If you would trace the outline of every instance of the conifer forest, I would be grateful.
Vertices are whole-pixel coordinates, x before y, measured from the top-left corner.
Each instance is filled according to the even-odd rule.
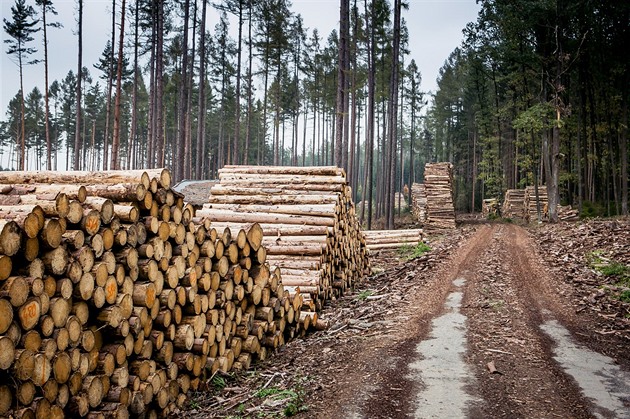
[[[395,193],[409,190],[413,182],[422,182],[425,163],[448,161],[454,163],[455,207],[460,212],[479,212],[483,198],[502,197],[506,190],[535,185],[548,188],[551,220],[558,205],[573,205],[584,216],[628,214],[628,135],[630,91],[630,2],[602,0],[479,0],[479,17],[463,29],[461,45],[445,58],[435,92],[425,93],[417,63],[410,56],[406,10],[423,4],[398,0],[342,0],[333,17],[340,23],[330,34],[306,27],[289,0],[111,0],[108,41],[103,45],[83,45],[83,35],[91,30],[81,22],[91,2],[76,0],[74,27],[61,27],[54,0],[12,0],[11,13],[3,16],[4,52],[17,65],[2,72],[20,72],[20,86],[14,86],[5,115],[0,115],[0,148],[3,170],[89,170],[169,167],[175,179],[213,179],[225,164],[314,166],[333,165],[345,168],[356,202],[372,203],[357,207],[361,220],[369,224],[380,218],[391,229],[396,212]],[[67,74],[58,80],[49,77],[49,62],[58,48],[77,48],[76,62],[67,63]],[[41,69],[41,77],[31,91],[24,91],[22,73],[28,65]],[[47,41],[52,31],[72,31],[76,44],[60,46]],[[86,48],[103,50],[98,62],[84,62],[81,52]],[[206,22],[210,15],[220,16],[214,28]]]

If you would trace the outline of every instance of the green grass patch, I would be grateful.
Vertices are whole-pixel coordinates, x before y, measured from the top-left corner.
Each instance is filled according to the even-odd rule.
[[[215,389],[216,389],[220,391],[224,389],[227,385],[226,381],[223,377],[216,375],[212,378],[211,382]]]
[[[263,399],[269,399],[270,401],[275,403],[280,402],[283,406],[282,412],[285,417],[291,417],[308,410],[308,407],[304,404],[303,391],[301,388],[289,389],[282,389],[275,387],[270,387],[258,391],[254,396]]]
[[[602,274],[606,276],[625,277],[630,277],[630,267],[618,262],[612,262],[608,264],[601,266],[599,269]]]
[[[602,274],[603,276],[616,279],[619,281],[619,285],[630,285],[630,266],[624,264],[613,260],[605,255],[605,253],[601,250],[596,250],[586,255],[586,259],[591,267]]]
[[[357,299],[361,301],[365,301],[369,296],[373,295],[373,291],[371,290],[363,290],[365,291],[361,291],[357,296]]]
[[[630,290],[626,290],[622,292],[621,292],[618,297],[619,300],[628,303],[630,303]]]
[[[415,246],[409,245],[405,245],[401,246],[398,250],[399,255],[404,258],[408,260],[416,258],[421,256],[432,249],[425,243],[422,242]]]

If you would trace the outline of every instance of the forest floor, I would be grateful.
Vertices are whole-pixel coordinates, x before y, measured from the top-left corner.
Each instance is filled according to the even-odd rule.
[[[526,417],[547,418],[630,417],[630,357],[627,349],[630,344],[630,219],[525,227],[507,223],[466,223],[455,231],[429,233],[430,252],[409,261],[393,251],[375,254],[372,263],[376,272],[352,292],[328,306],[321,315],[330,321],[331,328],[290,342],[267,361],[240,375],[213,376],[206,391],[196,394],[183,416],[201,418],[226,417],[254,417],[365,418]]]

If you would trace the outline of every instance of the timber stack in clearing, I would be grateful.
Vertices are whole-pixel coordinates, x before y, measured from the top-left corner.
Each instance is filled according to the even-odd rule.
[[[427,214],[427,197],[424,183],[413,183],[411,191],[412,197],[412,213],[415,218],[422,224],[426,222]]]
[[[514,219],[520,219],[529,222],[529,198],[526,189],[508,189],[506,192],[504,201],[501,210],[502,217]]]
[[[424,183],[426,195],[426,210],[427,214],[426,221],[427,226],[449,229],[456,228],[456,223],[454,206],[453,201],[453,165],[448,162],[442,162],[440,163],[426,163],[425,168],[424,177],[425,181]]]
[[[528,220],[533,221],[537,221],[538,215],[535,186],[527,186],[525,189],[525,200],[527,207],[528,216]],[[548,219],[548,197],[547,190],[546,186],[538,186],[538,197],[540,205],[541,216],[541,220],[545,220]]]
[[[422,229],[406,229],[404,230],[367,230],[363,232],[364,234],[367,247],[370,251],[389,249],[399,249],[404,246],[412,246],[414,247],[421,243],[423,239],[423,234]]]
[[[167,169],[140,171],[100,172],[0,172],[0,224],[0,416],[31,417],[115,417],[168,415],[184,405],[187,391],[199,389],[204,374],[247,368],[253,360],[266,358],[273,349],[319,322],[316,313],[302,312],[302,297],[298,287],[283,287],[279,269],[269,267],[262,229],[254,222],[245,229],[224,227],[218,232],[206,220],[195,218],[194,209],[170,188],[171,178]]]
[[[210,219],[213,227],[220,229],[229,225],[245,228],[253,223],[259,223],[264,231],[263,244],[267,247],[269,264],[281,268],[284,287],[292,292],[300,291],[304,299],[304,310],[318,311],[326,301],[340,295],[370,271],[366,244],[355,213],[355,209],[343,169],[331,167],[227,166],[218,171],[220,183],[212,188],[208,203],[198,212],[199,216]]]

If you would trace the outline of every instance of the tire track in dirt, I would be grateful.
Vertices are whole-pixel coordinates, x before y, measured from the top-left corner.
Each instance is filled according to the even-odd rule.
[[[444,260],[436,271],[432,280],[415,297],[415,302],[411,308],[413,315],[408,323],[407,333],[403,334],[385,350],[378,354],[377,358],[388,360],[386,364],[379,362],[383,367],[378,374],[378,382],[373,383],[368,397],[354,404],[354,409],[345,412],[345,417],[382,418],[407,418],[416,415],[420,385],[410,377],[409,364],[418,359],[417,346],[430,335],[432,320],[444,312],[447,296],[457,287],[452,283],[456,279],[469,276],[475,268],[476,262],[485,250],[485,243],[489,242],[492,232],[490,224],[479,228],[477,232],[460,246],[458,250],[449,258]],[[359,411],[356,406],[363,406]]]
[[[523,229],[513,225],[497,225],[482,267],[467,287],[464,302],[467,308],[462,311],[469,317],[469,346],[470,362],[474,365],[480,392],[486,401],[483,414],[488,417],[562,417],[581,418],[592,417],[588,410],[589,403],[582,395],[575,383],[552,358],[552,340],[539,329],[543,321],[543,315],[547,310],[564,323],[571,319],[570,309],[562,304],[560,297],[564,291],[559,284],[552,282],[544,269],[540,258]],[[486,365],[492,361],[499,373],[491,375]]]

